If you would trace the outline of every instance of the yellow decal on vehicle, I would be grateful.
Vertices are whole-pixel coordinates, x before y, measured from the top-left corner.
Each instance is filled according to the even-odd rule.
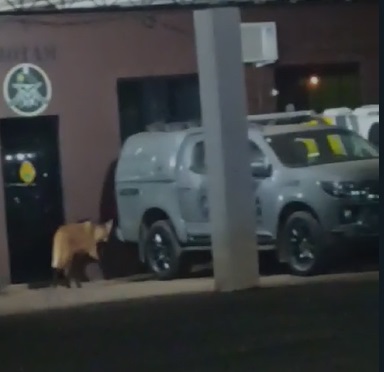
[[[22,181],[27,184],[30,184],[34,182],[36,178],[36,172],[35,168],[31,162],[29,161],[23,161],[19,169],[19,176]]]
[[[314,119],[315,120],[312,120],[306,123],[306,125],[310,126],[314,126],[318,124],[318,120]]]
[[[319,156],[319,152],[317,144],[315,140],[310,138],[297,138],[296,141],[299,141],[305,144],[306,147],[308,152],[308,157],[310,157]]]
[[[332,151],[335,155],[346,155],[346,151],[344,146],[339,135],[335,134],[331,134],[333,135],[328,135],[327,137],[329,145]]]
[[[320,118],[315,118],[306,123],[306,125],[310,126],[314,126],[320,124],[330,125],[334,125],[333,120],[327,117],[318,117]]]
[[[325,124],[330,125],[335,125],[335,124],[331,118],[326,117],[322,117],[323,120]]]

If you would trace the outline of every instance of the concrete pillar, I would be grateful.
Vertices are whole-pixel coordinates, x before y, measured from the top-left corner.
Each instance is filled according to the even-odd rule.
[[[205,133],[206,152],[213,252],[213,261],[216,290],[229,291],[249,288],[257,285],[259,275],[257,245],[255,235],[256,226],[252,196],[250,161],[246,116],[246,99],[240,37],[240,17],[239,8],[216,8],[194,11],[194,21],[199,75],[202,116]]]

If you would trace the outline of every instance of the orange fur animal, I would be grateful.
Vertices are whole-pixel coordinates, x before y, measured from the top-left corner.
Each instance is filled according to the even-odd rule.
[[[87,255],[98,261],[99,257],[97,249],[97,244],[100,242],[106,242],[108,239],[112,229],[113,221],[109,221],[104,224],[95,224],[90,221],[85,221],[85,222],[69,224],[59,227],[54,236],[53,241],[51,266],[54,274],[53,283],[56,287],[58,280],[59,273],[63,273],[67,283],[67,286],[70,287],[70,282],[72,274],[72,266],[75,257],[80,254]],[[80,282],[78,278],[74,278],[78,287],[80,286]]]

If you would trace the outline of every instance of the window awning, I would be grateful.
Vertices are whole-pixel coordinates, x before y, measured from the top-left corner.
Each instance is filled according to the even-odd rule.
[[[212,6],[244,4],[284,3],[282,4],[290,3],[293,5],[298,2],[315,3],[344,3],[350,1],[348,0],[258,0],[0,0],[0,14],[32,13],[70,11],[99,9],[108,8],[112,9],[129,8],[151,8],[177,6]],[[377,2],[379,0],[355,0],[354,2]]]
[[[209,5],[213,5],[217,6],[221,4],[226,5],[238,3],[262,3],[271,2],[277,0],[0,0],[0,13],[33,12],[46,11],[51,12],[56,10],[59,11],[63,11],[104,8],[134,8],[172,6],[191,6],[195,5],[200,6]]]

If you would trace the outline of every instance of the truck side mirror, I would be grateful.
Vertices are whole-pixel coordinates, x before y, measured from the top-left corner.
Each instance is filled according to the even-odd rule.
[[[264,163],[260,162],[253,162],[255,163],[251,163],[252,176],[260,178],[266,178],[271,176],[272,172],[272,168],[271,164]]]

